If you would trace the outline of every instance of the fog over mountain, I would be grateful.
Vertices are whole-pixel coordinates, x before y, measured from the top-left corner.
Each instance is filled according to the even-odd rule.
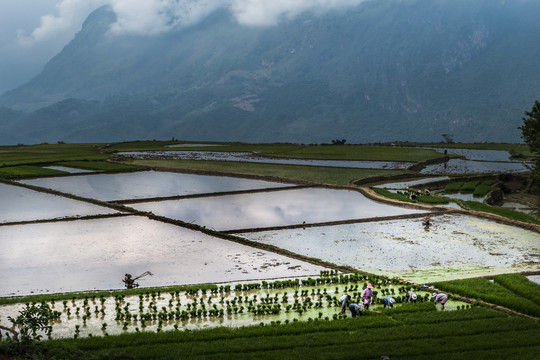
[[[183,2],[172,0],[159,3],[166,8],[127,8],[128,1],[95,1],[105,5],[92,12],[72,41],[46,65],[43,71],[29,82],[0,96],[0,144],[52,142],[115,141],[142,139],[166,139],[319,143],[338,138],[357,143],[396,141],[441,141],[443,134],[450,134],[458,142],[519,142],[522,115],[540,96],[540,20],[540,1],[534,0],[453,0],[402,0],[286,1],[264,2],[249,0]]]

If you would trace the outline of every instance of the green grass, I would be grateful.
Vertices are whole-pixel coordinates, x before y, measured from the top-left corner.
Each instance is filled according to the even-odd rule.
[[[463,295],[469,297],[483,300],[490,303],[501,305],[516,311],[533,316],[540,317],[540,305],[532,301],[528,298],[522,296],[503,286],[498,283],[490,281],[486,279],[467,279],[465,280],[455,280],[435,283],[434,286],[442,290]]]
[[[227,151],[246,152],[256,152],[260,155],[269,156],[315,159],[364,160],[391,161],[418,162],[441,157],[441,154],[431,149],[422,149],[409,147],[405,147],[364,145],[348,145],[342,146],[320,145],[282,144],[258,144],[224,143],[219,147],[212,146],[204,147],[187,147],[183,148],[179,147],[172,148],[167,145],[178,144],[171,142],[154,142],[136,142],[116,144],[107,148],[108,151],[174,150],[182,149],[193,150]]]
[[[43,168],[43,167],[27,165],[22,165],[20,166],[16,166],[0,167],[0,177],[9,178],[16,178],[34,176],[42,176],[59,175],[66,174],[66,172],[58,170]]]
[[[105,154],[100,154],[99,144],[40,144],[42,145],[22,146],[0,146],[0,166],[52,163],[59,161],[82,160],[104,160],[110,156]]]
[[[42,352],[51,357],[67,359],[176,359],[184,358],[195,359],[293,359],[297,358],[334,359],[352,358],[357,359],[378,359],[384,354],[392,359],[405,358],[453,359],[462,358],[462,354],[468,354],[465,358],[486,359],[535,359],[540,346],[537,341],[540,329],[537,322],[523,318],[505,316],[485,308],[445,312],[434,311],[433,303],[430,310],[411,313],[395,311],[386,311],[382,314],[371,313],[367,316],[331,321],[319,320],[282,324],[236,328],[220,328],[192,331],[172,331],[160,333],[133,333],[116,336],[55,340],[40,344]]]
[[[490,206],[476,201],[462,201],[464,208],[471,210],[484,212],[496,214],[507,218],[523,222],[538,224],[540,224],[540,221],[533,217],[524,213],[508,209]]]
[[[99,161],[68,161],[64,162],[58,162],[54,164],[56,165],[70,167],[87,170],[100,171],[112,171],[135,170],[140,168],[140,167],[129,165],[109,162]]]
[[[455,182],[446,185],[444,191],[447,193],[459,193],[464,183],[462,182]]]
[[[251,163],[215,161],[179,160],[131,160],[126,163],[136,165],[154,167],[163,167],[171,169],[195,170],[209,172],[233,173],[231,174],[262,176],[327,184],[338,185],[346,185],[353,180],[376,176],[407,173],[407,171],[395,170],[361,169],[321,167],[293,165],[279,165],[273,164]]]
[[[382,196],[392,199],[400,201],[414,203],[418,202],[423,203],[436,205],[437,204],[448,204],[450,201],[450,199],[444,197],[436,196],[431,196],[421,195],[416,198],[416,200],[411,199],[408,193],[404,192],[399,192],[395,193],[390,191],[386,189],[378,188],[372,188],[373,191]]]

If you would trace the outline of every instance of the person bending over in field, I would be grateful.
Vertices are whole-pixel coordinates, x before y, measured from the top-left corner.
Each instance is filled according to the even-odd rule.
[[[361,308],[361,304],[359,304],[353,303],[349,305],[349,309],[351,312],[351,316],[353,317],[360,316],[362,315]]]
[[[440,301],[441,306],[441,310],[444,310],[444,306],[445,304],[448,300],[448,295],[443,293],[439,293],[435,292],[434,294],[433,292],[433,297],[435,297],[435,304],[439,303]]]
[[[390,296],[386,296],[383,301],[383,306],[385,309],[387,305],[389,308],[393,308],[394,302],[395,304],[395,299]]]
[[[352,296],[345,294],[340,297],[339,302],[341,308],[340,315],[345,313],[347,306],[348,303]]]
[[[417,294],[412,291],[408,291],[406,294],[405,302],[408,303],[408,302],[412,302],[416,303],[417,299]]]
[[[367,288],[363,291],[361,298],[362,299],[364,308],[367,310],[369,309],[369,305],[370,305],[373,294],[372,289],[372,284],[368,284]]]

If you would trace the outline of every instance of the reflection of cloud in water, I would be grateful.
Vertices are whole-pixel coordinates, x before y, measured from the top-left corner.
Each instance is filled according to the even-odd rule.
[[[117,211],[107,208],[59,196],[38,192],[18,186],[7,185],[0,183],[0,223],[23,221],[30,221],[44,219],[53,219],[65,217],[81,216],[101,214],[109,214],[116,213]]]
[[[75,194],[84,197],[93,198],[105,201],[186,195],[231,191],[260,189],[291,186],[287,184],[256,180],[227,177],[197,175],[166,172],[145,171],[140,172],[117,174],[99,174],[68,177],[45,178],[21,181],[24,183],[53,189],[67,193]]]
[[[166,286],[180,284],[209,283],[308,275],[317,275],[324,268],[304,262],[213,237],[197,232],[151,220],[143,217],[130,216],[119,218],[0,227],[0,284],[0,296],[28,294],[32,291],[39,293],[123,288],[121,280],[126,272],[135,276],[149,270],[155,275],[140,280],[141,287]]]
[[[402,208],[372,201],[356,191],[313,188],[280,191],[176,200],[146,203],[132,204],[131,206],[139,210],[152,212],[159,215],[197,224],[220,230],[277,226],[345,220],[419,213],[425,211]]]

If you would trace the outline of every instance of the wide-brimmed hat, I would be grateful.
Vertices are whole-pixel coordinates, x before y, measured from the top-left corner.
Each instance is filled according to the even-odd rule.
[[[435,297],[437,296],[437,294],[435,291],[432,296]]]
[[[369,289],[373,288],[372,284],[368,284],[367,288],[371,288]]]

